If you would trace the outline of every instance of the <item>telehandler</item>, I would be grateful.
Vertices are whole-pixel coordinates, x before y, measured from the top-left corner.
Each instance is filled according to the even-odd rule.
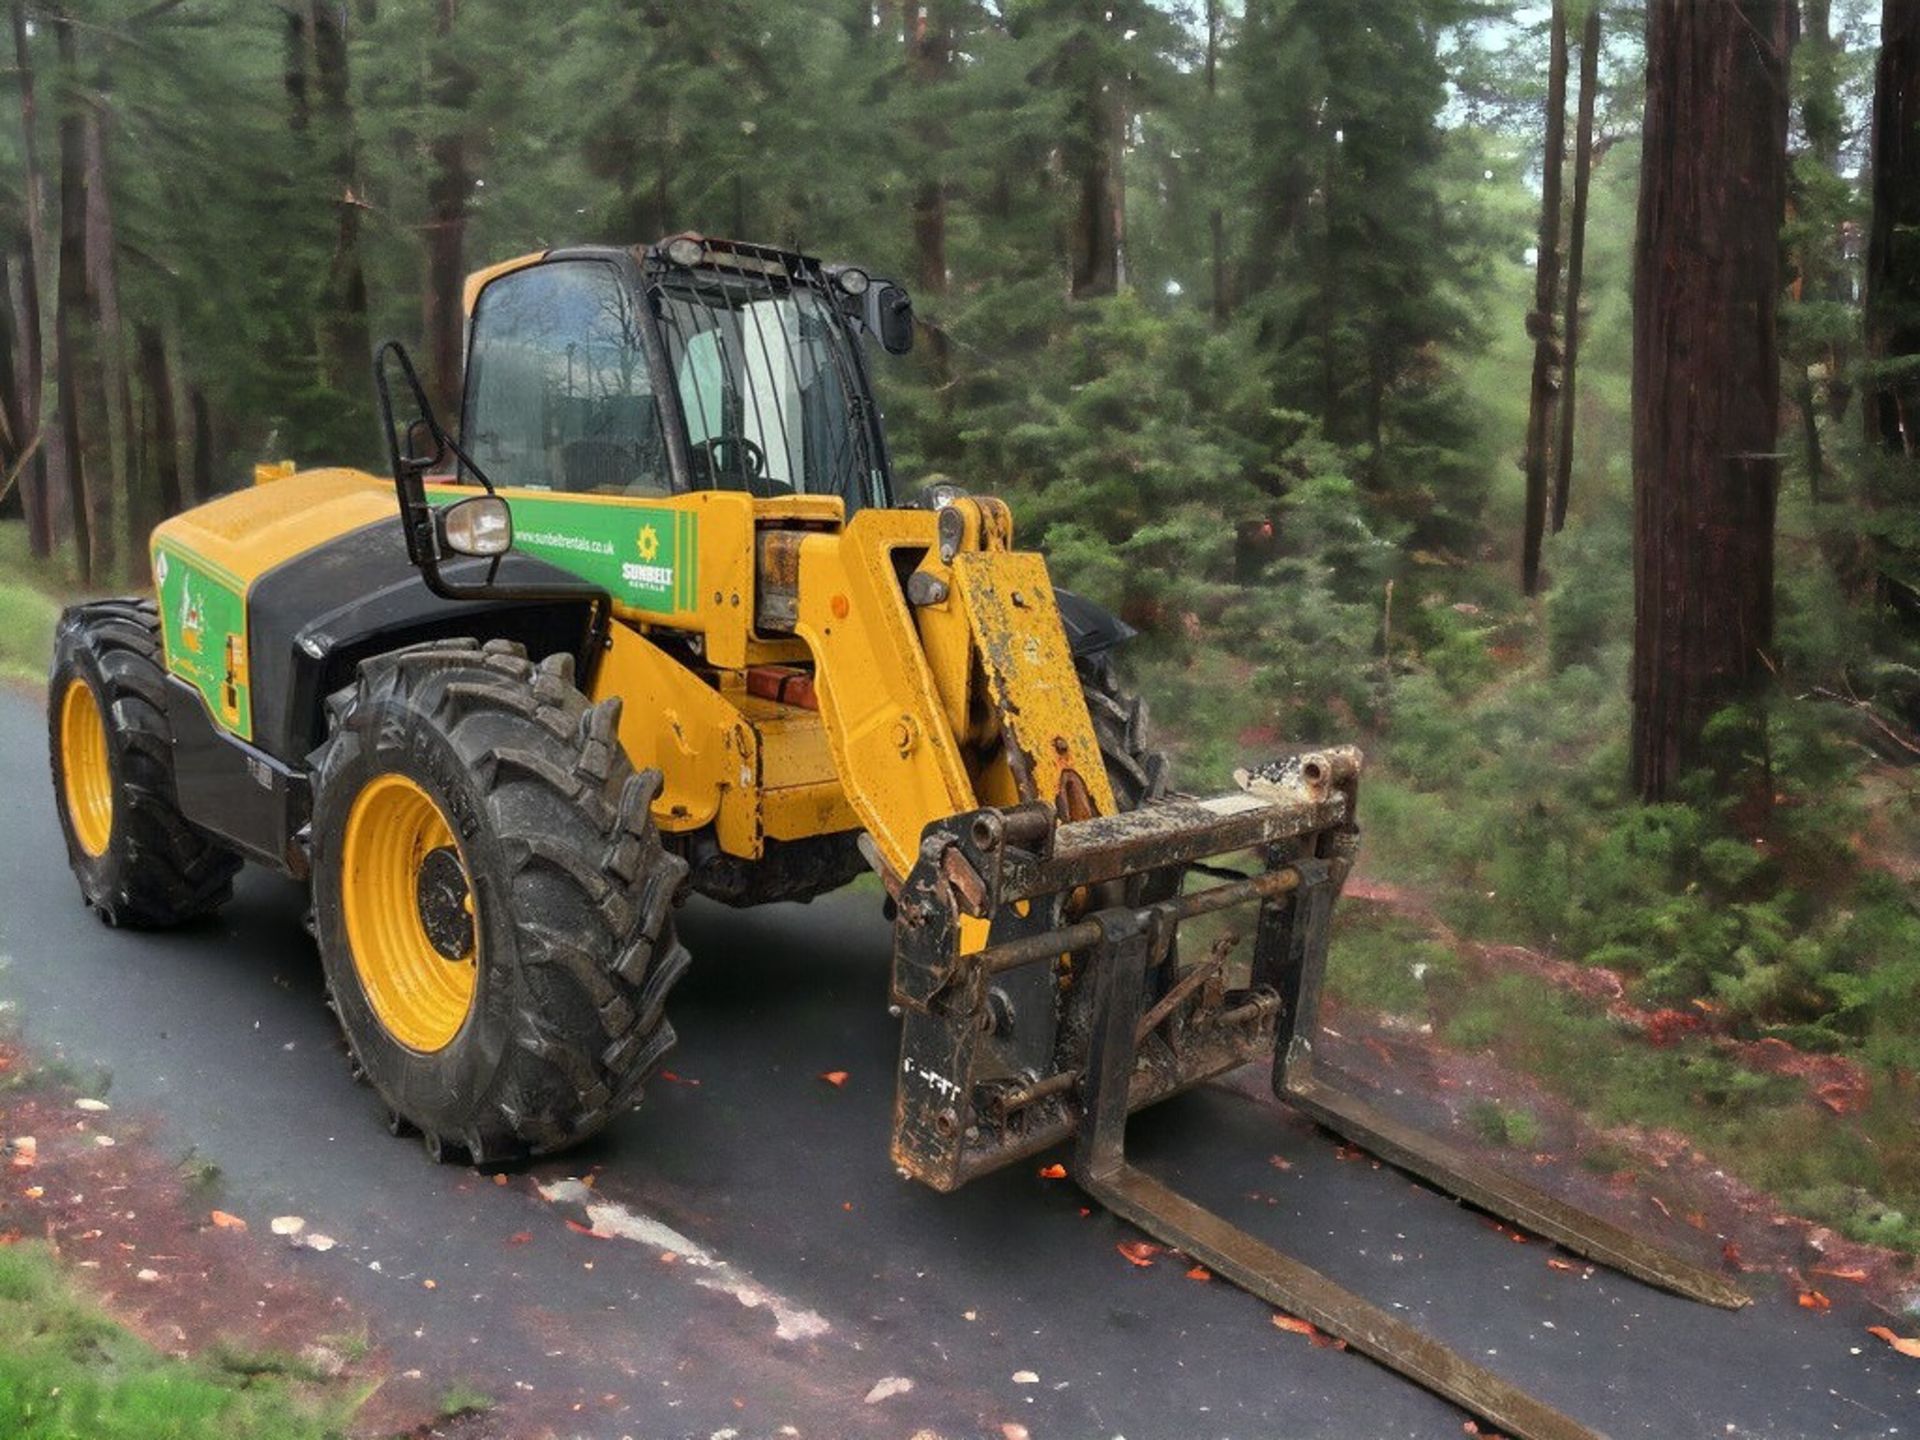
[[[1745,1299],[1724,1281],[1406,1129],[1317,1079],[1311,1061],[1331,908],[1355,855],[1359,753],[1343,746],[1293,755],[1208,798],[1176,794],[1111,663],[1126,626],[1051,584],[1043,558],[1015,548],[1007,506],[942,484],[900,503],[865,351],[907,352],[915,326],[906,292],[863,271],[780,249],[682,234],[650,246],[553,248],[471,276],[465,389],[457,438],[435,416],[403,350],[389,342],[374,363],[392,478],[339,468],[259,467],[255,485],[165,521],[150,541],[154,597],[76,605],[59,622],[49,692],[53,781],[69,854],[85,900],[110,925],[173,926],[218,908],[245,860],[311,881],[311,926],[350,1054],[402,1132],[419,1132],[432,1156],[494,1167],[573,1145],[633,1105],[675,1038],[664,1005],[688,962],[673,915],[688,889],[734,905],[807,899],[877,871],[895,914],[890,1000],[903,1025],[890,1154],[899,1170],[941,1190],[1071,1140],[1074,1178],[1106,1206],[1214,1270],[1518,1436],[1564,1440],[1593,1433],[1164,1187],[1124,1159],[1129,1112],[1269,1056],[1275,1092],[1319,1121],[1474,1204],[1652,1283],[1725,1306]],[[1183,921],[1238,913],[1250,943],[1220,932],[1202,956],[1176,938]]]

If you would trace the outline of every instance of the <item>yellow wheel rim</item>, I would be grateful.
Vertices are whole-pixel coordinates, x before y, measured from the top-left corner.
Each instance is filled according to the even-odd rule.
[[[472,895],[463,855],[439,806],[417,783],[391,772],[371,780],[355,798],[347,819],[342,850],[340,884],[347,937],[359,982],[381,1024],[398,1043],[415,1052],[433,1053],[447,1046],[461,1030],[473,1006],[478,970]]]
[[[66,809],[76,839],[87,855],[97,858],[105,854],[111,838],[114,806],[113,786],[104,719],[94,690],[84,679],[74,678],[68,684],[61,701],[60,724],[61,763]]]

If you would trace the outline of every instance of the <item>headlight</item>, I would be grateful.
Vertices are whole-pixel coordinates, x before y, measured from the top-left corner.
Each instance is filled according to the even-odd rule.
[[[699,265],[704,257],[705,247],[702,241],[692,236],[682,235],[668,241],[665,248],[666,256],[674,265],[689,268]]]
[[[865,294],[871,283],[869,274],[858,267],[846,266],[838,270],[835,277],[837,283],[846,294],[857,297]]]
[[[448,550],[461,555],[479,557],[501,556],[512,547],[513,531],[510,510],[507,501],[491,495],[482,495],[461,500],[441,511],[441,532]]]

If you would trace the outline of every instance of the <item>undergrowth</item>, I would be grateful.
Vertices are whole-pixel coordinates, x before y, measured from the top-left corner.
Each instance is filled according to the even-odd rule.
[[[298,1363],[279,1357],[245,1357],[234,1351],[205,1364],[162,1356],[107,1317],[71,1287],[43,1244],[22,1243],[0,1248],[0,1332],[9,1338],[0,1348],[0,1433],[12,1440],[292,1440],[333,1440],[346,1434],[347,1410],[295,1391],[289,1382],[307,1377]]]

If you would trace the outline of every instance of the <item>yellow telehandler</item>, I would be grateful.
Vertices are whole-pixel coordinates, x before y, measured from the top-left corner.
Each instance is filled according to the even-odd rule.
[[[473,275],[459,435],[435,417],[403,349],[383,345],[374,372],[393,475],[264,465],[255,485],[168,520],[151,537],[154,596],[74,606],[59,622],[49,693],[53,779],[69,854],[85,900],[110,925],[167,926],[213,910],[247,860],[311,881],[311,922],[349,1052],[402,1131],[419,1132],[433,1157],[496,1166],[568,1147],[632,1106],[674,1039],[664,1004],[688,962],[672,916],[688,889],[736,905],[809,898],[875,871],[895,916],[890,1000],[903,1025],[890,1154],[901,1171],[942,1190],[1070,1140],[1074,1178],[1104,1204],[1218,1272],[1520,1437],[1572,1440],[1592,1433],[1128,1166],[1122,1136],[1130,1112],[1251,1061],[1271,1058],[1276,1093],[1393,1162],[1488,1210],[1647,1281],[1726,1306],[1744,1299],[1725,1282],[1402,1127],[1317,1079],[1311,1063],[1330,911],[1355,854],[1359,753],[1341,746],[1287,756],[1210,798],[1176,794],[1111,661],[1128,628],[1052,584],[1041,555],[1016,549],[1007,506],[942,484],[899,502],[866,351],[906,352],[914,338],[911,299],[897,284],[785,250],[683,234],[650,246],[554,248]],[[1211,943],[1180,945],[1180,925],[1204,917]]]

